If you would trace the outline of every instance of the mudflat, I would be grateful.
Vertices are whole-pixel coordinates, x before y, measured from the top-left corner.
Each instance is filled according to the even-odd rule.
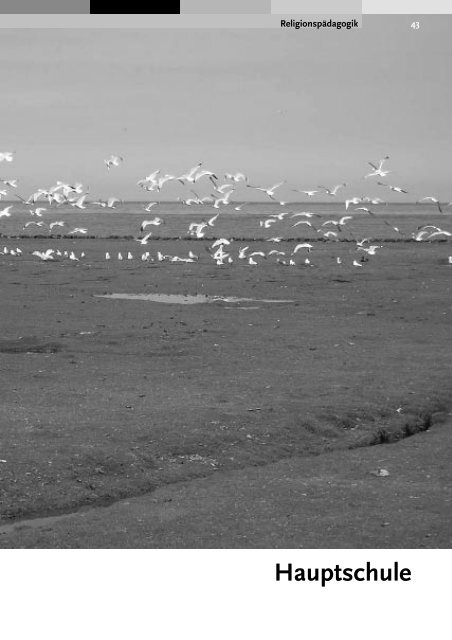
[[[321,533],[333,508],[333,499],[321,499],[330,473],[343,479],[337,504],[353,502],[350,471],[359,464],[366,481],[360,484],[360,504],[370,503],[375,490],[387,492],[400,523],[388,539],[386,523],[352,534],[353,546],[450,546],[448,484],[444,460],[450,440],[447,422],[451,408],[451,314],[449,244],[391,243],[361,268],[335,263],[335,257],[352,251],[346,243],[319,243],[311,266],[288,267],[264,261],[256,268],[236,263],[219,267],[207,260],[191,264],[104,261],[105,251],[128,252],[130,241],[78,239],[77,248],[87,256],[79,262],[41,262],[34,259],[2,256],[0,456],[2,546],[199,546],[187,523],[215,523],[203,546],[349,546],[336,526],[327,540]],[[138,534],[116,538],[109,518],[115,518],[114,504],[130,510],[141,497],[151,500],[169,491],[180,497],[189,491],[177,535],[172,529],[171,518],[160,515],[158,535]],[[397,475],[382,477],[370,473],[386,466],[387,452],[406,461],[401,479],[425,458],[418,477],[425,499],[418,504],[427,520],[435,510],[434,529],[422,527],[405,537],[414,503],[399,486],[400,501],[393,494]],[[63,535],[43,534],[42,527],[8,527],[26,520],[74,513],[82,508],[86,524],[88,510],[103,520],[82,533],[74,524]],[[300,489],[282,499],[268,501],[268,479],[277,487],[282,478],[299,477],[302,469],[311,503],[300,519]],[[148,300],[99,297],[116,293],[189,295],[227,298],[204,304],[170,304]],[[265,537],[241,537],[236,521],[242,504],[251,521],[266,521]],[[166,252],[203,252],[203,243],[162,241]],[[237,496],[238,508],[218,510],[218,488],[220,484]],[[37,240],[20,240],[25,253],[40,247]],[[287,530],[283,535],[278,504],[287,512]],[[206,492],[201,511],[195,508],[199,486]],[[301,542],[296,531],[309,525],[310,536]],[[430,473],[441,451],[442,473]],[[417,444],[411,470],[407,452]],[[163,500],[160,513],[172,507]],[[254,251],[264,243],[253,242]],[[253,500],[247,486],[254,487]]]

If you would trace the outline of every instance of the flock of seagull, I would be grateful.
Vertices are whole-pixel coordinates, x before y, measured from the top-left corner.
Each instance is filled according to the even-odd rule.
[[[238,211],[251,202],[233,202],[232,197],[239,186],[247,190],[263,193],[268,201],[284,207],[287,203],[276,196],[284,184],[293,192],[302,194],[310,200],[319,195],[335,199],[347,183],[340,183],[331,187],[320,185],[315,189],[300,189],[282,180],[268,187],[251,184],[244,172],[225,173],[221,180],[215,172],[203,168],[203,163],[199,162],[183,174],[162,174],[159,168],[136,182],[136,186],[148,193],[159,194],[169,182],[177,182],[189,188],[189,196],[177,200],[187,207],[195,205],[214,209],[215,213],[199,221],[189,222],[187,237],[201,240],[227,211]],[[95,206],[114,210],[122,201],[115,197],[92,200],[81,182],[71,184],[59,181],[49,188],[39,188],[27,198],[18,193],[19,184],[17,178],[0,178],[0,199],[11,201],[11,197],[18,199],[28,209],[31,219],[24,224],[23,230],[30,228],[45,229],[50,233],[67,227],[66,220],[45,221],[48,215],[64,205],[80,210]],[[356,212],[373,217],[377,215],[372,206],[386,204],[384,199],[366,196],[355,196],[345,200],[345,215],[322,221],[323,215],[309,211],[284,211],[271,214],[259,221],[259,227],[265,229],[278,228],[278,233],[265,241],[278,244],[285,239],[280,226],[290,229],[298,227],[308,228],[324,241],[338,242],[345,227],[349,230]],[[274,248],[268,251],[251,251],[249,246],[239,247],[237,254],[232,254],[233,238],[217,238],[208,249],[209,256],[220,266],[240,260],[251,266],[257,266],[262,259],[274,258],[276,263],[288,266],[299,266],[298,257],[302,255],[302,264],[312,266],[309,255],[314,247],[310,242],[300,242],[289,252]],[[382,181],[391,171],[385,166],[390,156],[386,156],[376,163],[369,162],[370,170],[362,179],[377,178],[376,184],[392,192],[407,194],[407,190]],[[351,263],[353,267],[361,267],[383,247],[378,244],[371,244],[370,238],[357,238],[352,234],[356,247],[356,256]],[[420,225],[409,237],[417,242],[451,238],[452,233],[434,225]],[[140,255],[141,261],[183,263],[197,262],[200,257],[190,250],[186,257],[167,255],[158,251],[154,259],[148,250]],[[152,242],[154,229],[165,223],[162,217],[155,216],[142,222],[135,241],[144,246]],[[78,261],[86,256],[83,252],[78,256],[73,252],[48,249],[44,251],[31,251],[32,255],[44,261],[67,260]],[[425,196],[416,202],[432,204],[441,215],[451,203],[443,204],[434,196]],[[112,155],[103,161],[107,170],[118,169],[125,160],[122,156]],[[74,226],[65,233],[66,237],[83,236],[89,232],[86,227]],[[0,233],[2,220],[13,215],[15,205],[9,204],[0,211]],[[22,249],[4,247],[0,254],[19,257],[23,255]],[[12,163],[15,156],[14,152],[0,152],[0,163]],[[407,237],[391,222],[383,218],[382,222],[402,237]],[[132,252],[128,250],[127,254],[117,253],[116,260],[134,260]],[[147,214],[160,202],[154,199],[142,208]],[[210,194],[202,196],[199,192],[202,185],[208,185]],[[107,251],[104,259],[111,260],[113,256]],[[343,258],[336,256],[337,263],[342,264]]]

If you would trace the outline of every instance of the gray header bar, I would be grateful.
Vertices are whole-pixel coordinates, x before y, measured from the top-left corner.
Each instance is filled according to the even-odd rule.
[[[38,9],[40,14],[89,14],[90,10],[90,0],[0,0],[0,16],[3,14],[32,14]]]

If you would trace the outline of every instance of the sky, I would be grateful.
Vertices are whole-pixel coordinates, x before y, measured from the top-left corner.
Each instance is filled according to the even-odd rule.
[[[18,177],[21,193],[26,195],[39,186],[49,187],[57,180],[82,181],[95,197],[145,198],[135,182],[155,169],[179,175],[198,162],[214,172],[245,171],[252,184],[268,186],[283,179],[305,189],[348,182],[344,195],[381,194],[381,188],[361,179],[368,169],[366,163],[390,154],[388,182],[407,189],[411,200],[430,194],[452,202],[452,84],[449,79],[452,60],[451,16],[424,16],[419,30],[412,30],[410,16],[364,16],[364,29],[347,31],[260,30],[125,30],[3,29],[0,40],[0,151],[16,151],[15,163],[0,163],[0,177]],[[111,154],[124,156],[124,164],[107,172],[103,161]],[[180,185],[169,186],[161,196],[172,200],[182,193]]]

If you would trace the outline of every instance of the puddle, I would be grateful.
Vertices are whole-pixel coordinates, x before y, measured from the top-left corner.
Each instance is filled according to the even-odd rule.
[[[140,300],[170,304],[192,304],[207,303],[224,302],[228,303],[249,302],[278,303],[291,303],[295,301],[293,300],[260,299],[231,297],[209,296],[201,294],[193,295],[165,294],[138,294],[116,293],[97,295],[93,297],[98,297],[115,299],[136,300]]]

